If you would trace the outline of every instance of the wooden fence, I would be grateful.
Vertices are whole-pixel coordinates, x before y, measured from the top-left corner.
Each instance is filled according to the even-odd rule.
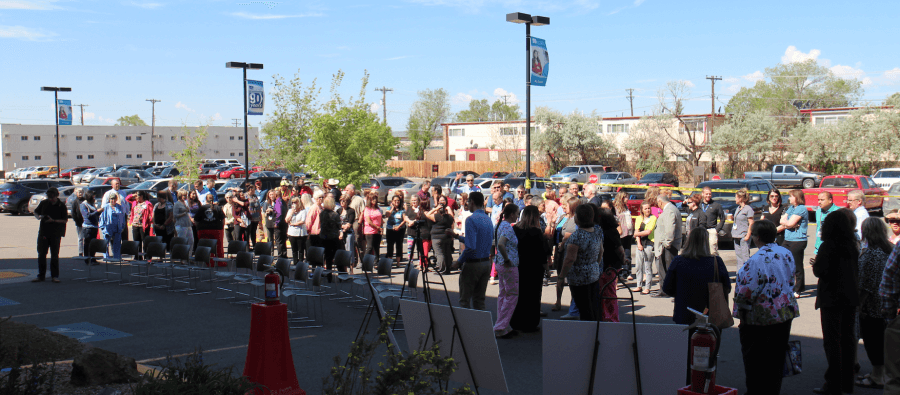
[[[466,170],[481,173],[489,171],[503,171],[507,172],[516,171],[524,171],[525,165],[523,161],[513,168],[505,162],[491,161],[388,161],[388,166],[402,169],[395,175],[405,177],[418,177],[425,178],[440,177],[454,171],[462,171]],[[547,176],[546,172],[547,168],[546,164],[542,162],[532,162],[531,167],[531,171],[541,177]],[[432,165],[438,165],[438,172],[432,172]]]

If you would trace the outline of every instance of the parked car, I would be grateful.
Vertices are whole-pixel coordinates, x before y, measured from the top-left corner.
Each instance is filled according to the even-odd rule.
[[[127,186],[155,178],[152,174],[142,170],[137,170],[127,169],[125,170],[119,170],[115,172],[111,173],[106,177],[111,178],[118,178],[123,186]]]
[[[132,190],[130,189],[139,190],[154,190],[159,191],[168,188],[169,181],[171,181],[171,177],[167,179],[157,179],[149,180],[130,185],[125,189]],[[183,183],[179,183],[180,187]]]
[[[508,172],[499,172],[489,171],[475,177],[478,178],[500,179],[501,179],[505,177],[510,173]]]
[[[550,177],[551,181],[555,183],[569,183],[571,182],[586,183],[590,181],[592,175],[596,177],[597,181],[606,172],[605,167],[601,165],[578,165],[574,166],[567,166],[555,174]]]
[[[71,217],[71,213],[68,209],[68,201],[69,197],[73,195],[75,191],[76,187],[72,186],[68,186],[64,187],[59,187],[59,199],[67,203],[67,211]],[[34,211],[40,203],[42,201],[46,199],[46,192],[45,192],[35,194],[30,198],[27,211],[33,213]]]
[[[463,180],[470,174],[477,178],[479,174],[473,171],[470,171],[465,170],[461,171],[454,171],[449,173],[444,176],[444,178],[455,179],[456,175],[458,174],[462,174],[461,179]]]
[[[438,185],[442,187],[443,188],[449,188],[450,185],[455,178],[439,177],[440,178],[435,178],[431,180],[431,185]]]
[[[607,172],[600,176],[599,181],[600,184],[605,184],[628,185],[637,183],[637,178],[626,172]],[[602,192],[607,192],[612,191],[614,187],[607,185],[602,185],[597,189]]]
[[[93,181],[94,178],[104,176],[104,177],[111,173],[115,171],[112,167],[104,167],[95,169],[95,171],[87,172],[82,176],[81,182],[88,184]]]
[[[818,194],[824,191],[830,192],[833,197],[833,204],[842,207],[847,207],[847,193],[858,189],[863,190],[866,196],[864,205],[867,210],[874,213],[882,213],[883,197],[887,193],[878,186],[870,177],[862,175],[831,175],[823,178],[819,188],[813,188],[803,189],[805,200],[805,205],[809,211],[815,211],[818,207]]]
[[[238,166],[236,167],[230,167],[218,173],[217,177],[221,179],[225,179],[246,178],[246,171],[243,166]]]
[[[735,192],[716,192],[717,189],[734,190],[745,188],[750,192],[748,205],[754,210],[754,219],[757,220],[761,217],[762,210],[767,206],[766,197],[766,193],[775,187],[769,180],[759,179],[728,179],[702,182],[696,188],[701,189],[707,187],[713,188],[712,197],[713,200],[719,202],[723,209],[726,217],[730,214],[734,214],[738,206],[735,200]],[[729,244],[732,240],[731,234],[732,224],[729,222],[724,225],[723,229],[725,234],[719,236],[719,242]],[[782,194],[782,205],[788,204],[788,194]],[[681,206],[683,218],[687,216],[687,205]]]
[[[383,204],[388,205],[388,199],[389,195],[388,191],[390,188],[397,187],[413,181],[406,178],[400,177],[377,177],[369,180],[369,182],[361,184],[360,189],[369,189],[377,193],[377,201],[385,203]]]
[[[99,171],[99,169],[97,168],[91,168],[83,171],[79,173],[75,174],[71,177],[73,184],[79,184],[83,183],[83,179],[86,175],[95,173]]]
[[[880,169],[872,176],[872,180],[876,183],[876,185],[885,190],[887,190],[891,188],[894,183],[900,182],[900,168],[888,168],[884,169]]]
[[[241,164],[237,159],[207,159],[206,162],[209,163],[214,163],[220,166],[226,165],[231,167],[238,166]]]
[[[276,177],[280,179],[281,175],[272,171],[260,171],[252,173],[251,174],[249,178],[252,179],[259,178]]]
[[[525,177],[525,172],[523,171],[514,171],[516,172],[511,172],[505,176],[504,175],[504,179],[516,178],[520,178],[524,179]],[[531,177],[530,178],[534,180],[535,179],[539,178],[536,173],[532,172],[530,172]]]
[[[626,205],[633,216],[636,216],[640,215],[640,207],[644,199],[647,188],[638,188],[633,187],[629,188],[619,188],[619,191],[626,192]],[[677,190],[674,190],[670,201],[676,205],[680,210],[686,197],[684,194]],[[647,186],[670,187],[675,187],[675,185],[654,183]]]
[[[60,188],[66,186],[73,186],[69,180],[55,180],[43,179],[41,180],[26,180],[8,181],[0,185],[0,212],[4,211],[16,214],[28,214],[28,204],[30,199],[34,194],[45,192],[52,187]]]
[[[71,179],[76,175],[86,170],[94,168],[90,166],[78,166],[60,171],[60,178],[67,178]],[[55,174],[51,176],[55,178]]]
[[[800,186],[803,188],[813,188],[820,183],[824,175],[823,173],[813,172],[807,170],[801,166],[797,165],[783,164],[778,164],[772,166],[769,170],[758,172],[744,172],[744,179],[765,179],[770,181],[777,186]]]
[[[643,176],[637,183],[639,185],[648,185],[656,183],[663,184],[668,184],[677,187],[680,185],[677,176],[671,173],[665,172],[657,172],[653,173],[648,173]]]
[[[21,180],[30,179],[32,174],[44,168],[44,167],[40,166],[36,166],[34,167],[30,167],[25,169],[17,174],[17,180]]]
[[[884,214],[888,214],[895,209],[900,209],[900,198],[895,196],[900,196],[900,181],[891,185],[887,192],[887,195],[884,199],[882,210]]]
[[[215,180],[220,178],[218,176],[220,172],[233,168],[234,166],[229,165],[227,166],[221,166],[211,169],[205,173],[201,173],[198,178],[202,180],[210,179],[214,179]]]
[[[18,174],[24,170],[26,168],[17,168],[15,169],[10,171],[5,174],[5,179],[10,180],[14,180]]]
[[[526,190],[526,194],[539,195],[545,192],[546,184],[548,180],[541,178],[533,178],[530,189]],[[520,186],[524,185],[525,178],[519,177],[514,178],[508,178],[503,181],[510,186],[510,191],[514,191]],[[524,174],[524,171],[519,173]],[[488,191],[490,187],[488,184]],[[494,180],[490,180],[491,183]]]
[[[399,191],[403,195],[405,204],[409,204],[411,196],[416,194],[420,190],[422,186],[422,182],[409,182],[400,186],[393,188],[388,189],[388,195],[392,196]]]

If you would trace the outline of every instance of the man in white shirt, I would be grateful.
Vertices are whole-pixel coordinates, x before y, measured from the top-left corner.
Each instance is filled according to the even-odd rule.
[[[856,228],[855,232],[858,239],[861,239],[861,229],[863,221],[869,217],[869,213],[865,207],[865,196],[863,190],[853,190],[848,193],[847,201],[848,207],[852,210],[856,217]]]

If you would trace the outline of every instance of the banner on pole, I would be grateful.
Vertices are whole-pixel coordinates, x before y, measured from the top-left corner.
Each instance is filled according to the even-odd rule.
[[[246,81],[247,87],[247,115],[263,115],[264,109],[264,94],[263,81],[248,80]]]
[[[545,40],[531,36],[530,46],[531,68],[531,86],[545,86],[549,70],[549,57],[546,45]]]
[[[73,118],[71,102],[70,100],[66,100],[58,99],[58,125],[72,125],[72,118]]]

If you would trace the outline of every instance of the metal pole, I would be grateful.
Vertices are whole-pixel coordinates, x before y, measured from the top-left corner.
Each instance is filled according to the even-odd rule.
[[[248,114],[247,116],[248,111],[247,106],[248,106],[247,99],[247,69],[246,65],[243,69],[243,90],[244,112],[244,142],[245,172],[245,183],[249,181],[250,170],[249,163],[248,132]]]
[[[530,75],[531,74],[530,67],[530,37],[530,23],[526,23],[526,95],[526,111],[525,109],[526,125],[525,135],[526,137],[526,158],[525,181],[525,189],[531,189],[531,171],[531,152],[530,139],[531,135],[530,124],[530,90],[531,86]]]
[[[56,120],[56,146],[57,168],[57,179],[61,178],[60,177],[61,169],[60,161],[59,138],[59,123],[58,102],[58,90],[54,92],[54,104],[55,112],[54,116]]]
[[[151,126],[151,161],[155,161],[155,143],[154,139],[155,129],[155,100],[151,101],[152,105]]]

